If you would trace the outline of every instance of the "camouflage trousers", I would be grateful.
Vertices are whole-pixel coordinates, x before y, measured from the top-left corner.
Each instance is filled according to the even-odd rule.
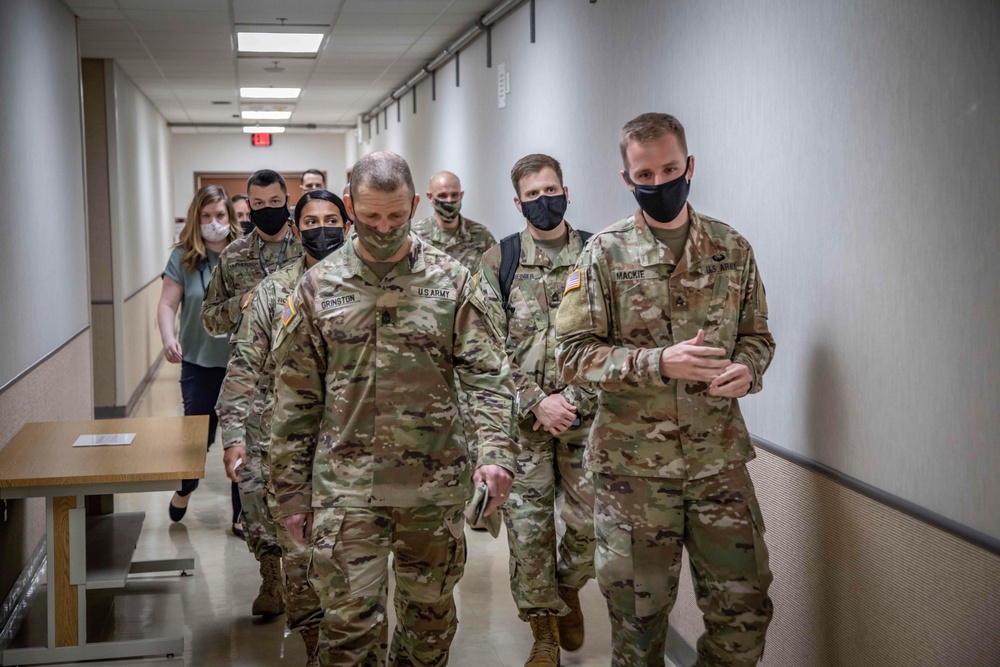
[[[612,667],[663,667],[668,616],[676,597],[683,546],[688,550],[698,607],[703,611],[706,631],[698,641],[698,667],[747,667],[757,664],[763,653],[765,634],[774,610],[767,593],[772,577],[763,536],[764,525],[747,468],[741,466],[704,479],[690,480],[604,475],[594,475],[597,545],[595,560],[598,583],[607,601],[612,628]]]
[[[259,562],[265,554],[280,554],[280,550],[274,524],[270,519],[265,497],[266,485],[262,472],[262,457],[259,445],[252,443],[248,433],[246,450],[248,459],[240,470],[241,474],[238,486],[242,507],[241,515],[246,542],[250,551]]]
[[[282,521],[278,520],[273,523],[282,554],[281,558],[283,578],[282,592],[285,608],[286,623],[289,629],[303,632],[313,627],[318,627],[322,614],[319,599],[309,580],[309,570],[312,554],[312,547],[296,545],[290,538],[289,534]],[[268,520],[277,515],[277,504],[275,496],[268,490],[267,497]]]
[[[579,589],[594,576],[594,495],[591,477],[583,468],[583,456],[592,421],[588,419],[580,425],[555,438],[543,430],[535,431],[522,425],[519,430],[520,453],[510,495],[503,508],[510,554],[509,564],[511,592],[522,620],[544,613],[566,615],[570,609],[559,596],[559,586]],[[557,515],[564,529],[561,535],[557,534]]]
[[[319,636],[320,663],[325,666],[349,666],[382,667],[386,665],[432,667],[446,666],[458,620],[452,591],[464,572],[466,557],[463,506],[395,507],[317,509],[314,514],[312,562],[310,580],[318,594],[323,610]],[[396,622],[391,647],[387,647],[387,602],[388,564],[390,552],[393,556]]]
[[[475,470],[478,457],[478,424],[476,423],[475,416],[469,406],[471,406],[471,399],[469,395],[462,386],[456,374],[455,383],[458,405],[461,406],[460,412],[462,423],[462,428],[466,441],[469,452],[469,459],[472,469]]]

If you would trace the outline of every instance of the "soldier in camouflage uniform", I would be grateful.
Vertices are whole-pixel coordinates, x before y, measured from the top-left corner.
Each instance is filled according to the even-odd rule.
[[[549,156],[536,154],[518,160],[511,172],[517,208],[529,223],[519,235],[519,251],[507,297],[502,283],[502,246],[511,254],[516,248],[510,239],[490,249],[483,258],[476,286],[487,306],[486,317],[505,343],[516,388],[515,411],[520,452],[512,493],[504,507],[510,553],[511,590],[521,619],[530,622],[535,640],[525,667],[556,666],[559,662],[559,647],[576,651],[583,643],[583,619],[577,591],[594,576],[593,559],[594,549],[593,486],[583,467],[583,456],[595,406],[593,391],[563,384],[555,368],[555,316],[565,282],[584,248],[584,238],[563,219],[568,197],[559,163]],[[558,502],[566,533],[557,541],[555,513]]]
[[[287,193],[284,179],[272,170],[258,170],[248,180],[248,192],[255,231],[229,244],[222,252],[207,289],[201,315],[202,326],[212,335],[229,334],[235,330],[242,314],[249,305],[253,290],[265,277],[300,258],[302,254],[301,243],[293,234],[288,223]],[[261,593],[253,603],[254,614],[275,615],[283,612],[280,576],[280,548],[275,538],[263,530],[252,530],[246,535],[249,546],[259,562],[262,581]],[[242,508],[243,525],[257,527],[266,524],[259,507],[252,504]],[[236,527],[234,517],[233,533],[245,534]],[[234,495],[240,494],[235,482],[232,487]]]
[[[699,667],[755,666],[763,653],[765,634],[773,612],[767,589],[772,581],[761,514],[745,464],[754,454],[737,398],[759,390],[776,345],[768,330],[765,293],[750,244],[731,227],[694,211],[686,202],[695,160],[688,155],[682,125],[670,115],[645,113],[624,126],[621,143],[625,179],[641,208],[594,237],[567,283],[557,319],[557,364],[565,382],[598,389],[598,408],[584,464],[595,475],[596,577],[608,603],[613,632],[613,666],[663,666],[669,612],[675,600],[683,546],[688,550],[698,603],[704,614],[706,633],[697,641]]]
[[[412,231],[428,243],[457,260],[471,272],[475,272],[484,253],[497,242],[487,227],[460,214],[464,195],[459,178],[451,172],[443,171],[437,173],[430,179],[429,188],[426,195],[434,210],[433,215],[412,224]]]
[[[406,161],[391,153],[373,153],[354,165],[348,206],[356,235],[343,249],[306,273],[289,302],[284,328],[291,339],[278,370],[271,448],[271,471],[278,511],[294,540],[313,543],[311,578],[324,610],[319,645],[322,665],[385,665],[386,658],[395,665],[445,666],[457,623],[453,589],[464,571],[465,555],[463,504],[471,497],[473,479],[488,485],[492,499],[487,510],[491,514],[508,495],[516,448],[509,438],[512,381],[501,351],[481,320],[482,304],[476,300],[467,269],[409,232],[410,218],[418,200]],[[479,427],[480,460],[474,475],[460,424],[460,410],[472,409]],[[386,646],[388,555],[394,558],[397,623],[390,649]],[[455,391],[456,375],[466,389],[472,405],[459,406]]]
[[[276,359],[281,357],[286,340],[277,340],[276,334],[284,331],[282,319],[288,297],[304,272],[342,245],[349,226],[344,222],[346,211],[340,198],[324,190],[312,190],[301,198],[296,207],[293,231],[305,247],[303,256],[264,279],[254,292],[250,306],[231,341],[232,351],[218,406],[225,448],[224,464],[228,476],[240,485],[244,508],[253,508],[247,515],[264,517],[261,524],[247,523],[248,544],[264,544],[263,532],[273,540],[275,536],[282,549],[283,591],[288,627],[302,632],[312,664],[316,664],[316,645],[321,612],[318,599],[307,579],[311,551],[290,542],[282,523],[271,520],[269,485],[269,447]],[[244,461],[242,469],[234,467],[239,460]]]
[[[456,259],[472,273],[477,272],[482,255],[497,242],[487,227],[460,214],[464,193],[458,176],[451,172],[441,170],[431,178],[426,196],[434,211],[431,216],[413,223],[412,231],[429,244]],[[472,455],[472,460],[476,461],[476,434],[477,426],[471,419],[470,413],[465,413],[463,424]],[[467,404],[468,400],[459,384],[459,399],[462,404]],[[475,530],[485,530],[484,525],[472,525]]]
[[[263,278],[302,255],[301,245],[290,229],[287,191],[284,179],[276,172],[269,170],[259,170],[248,179],[248,192],[255,231],[229,244],[220,255],[219,263],[211,278],[203,305],[201,319],[203,327],[212,335],[231,334],[237,327],[241,314],[249,302],[252,290]]]

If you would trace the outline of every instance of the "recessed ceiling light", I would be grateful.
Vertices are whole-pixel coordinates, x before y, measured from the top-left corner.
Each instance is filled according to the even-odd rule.
[[[272,53],[317,53],[324,36],[322,33],[284,33],[262,32],[237,32],[238,51],[243,52]]]
[[[249,99],[297,99],[301,92],[301,88],[285,87],[240,87],[240,93],[241,97]]]
[[[227,105],[231,104],[231,102],[226,100],[214,100],[210,103],[213,105]]]
[[[244,110],[240,113],[243,119],[254,120],[285,120],[289,119],[291,115],[291,111],[262,111]]]
[[[282,126],[243,126],[243,133],[281,133],[285,132],[286,128]]]

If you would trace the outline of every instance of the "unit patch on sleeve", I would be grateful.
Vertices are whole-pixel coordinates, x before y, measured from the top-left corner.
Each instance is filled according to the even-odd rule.
[[[286,328],[295,316],[296,312],[292,300],[292,295],[289,295],[286,299],[282,314],[282,323]]]
[[[566,283],[564,291],[564,296],[571,291],[580,287],[582,282],[581,273],[581,269],[575,269],[569,276]]]

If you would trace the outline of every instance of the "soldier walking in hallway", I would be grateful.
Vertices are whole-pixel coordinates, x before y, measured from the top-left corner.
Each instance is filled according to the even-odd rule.
[[[236,330],[244,311],[248,308],[253,291],[261,280],[302,256],[302,245],[290,228],[287,191],[284,179],[276,171],[260,170],[249,177],[247,186],[254,232],[231,243],[222,251],[217,267],[212,273],[201,313],[201,323],[209,333],[216,336],[229,334]],[[253,604],[253,613],[257,615],[276,615],[285,611],[281,596],[280,548],[274,535],[266,530],[266,520],[252,488],[238,489],[242,507],[243,529],[238,529],[234,516],[234,533],[245,534],[248,546],[259,562],[262,582],[259,594]]]
[[[535,641],[525,667],[558,666],[560,649],[579,650],[584,640],[584,626],[578,591],[594,574],[593,486],[582,464],[595,406],[593,390],[566,385],[558,375],[555,363],[555,317],[566,280],[591,234],[574,230],[564,218],[569,192],[564,186],[559,162],[547,155],[533,154],[520,159],[511,170],[515,205],[526,220],[525,230],[504,239],[484,255],[476,285],[486,305],[486,318],[505,344],[515,384],[515,414],[520,451],[513,488],[504,508],[510,554],[511,589],[521,620],[530,622]],[[556,507],[566,528],[561,540],[556,537]]]
[[[776,345],[768,329],[765,293],[750,244],[730,226],[696,212],[686,201],[695,166],[680,121],[666,114],[648,113],[627,122],[621,135],[622,177],[640,206],[633,215],[596,235],[568,280],[557,320],[557,362],[564,381],[598,390],[598,408],[584,464],[595,475],[596,578],[607,601],[612,628],[614,667],[663,666],[669,612],[675,601],[683,547],[687,547],[698,602],[707,629],[698,642],[698,667],[748,667],[758,663],[773,610],[767,591],[772,580],[761,514],[746,464],[754,454],[737,399],[759,390]]]
[[[316,649],[321,611],[316,594],[307,578],[312,551],[291,541],[282,521],[273,521],[271,510],[275,505],[270,482],[269,452],[275,367],[289,338],[276,336],[284,331],[287,300],[304,272],[342,246],[349,228],[343,202],[335,195],[319,188],[306,193],[296,204],[293,232],[303,245],[304,255],[261,281],[237,330],[231,338],[232,350],[218,408],[225,449],[224,463],[227,475],[240,485],[242,494],[254,497],[255,506],[264,519],[263,529],[276,536],[281,547],[284,576],[283,596],[288,627],[301,633],[305,642],[310,665],[318,665]],[[238,461],[244,462],[241,468],[235,467]]]
[[[271,470],[278,511],[294,540],[312,544],[311,580],[324,609],[318,648],[322,665],[379,665],[388,664],[445,666],[457,625],[453,589],[465,570],[464,504],[471,496],[473,480],[487,484],[491,498],[487,511],[493,513],[509,492],[516,451],[509,438],[512,385],[506,360],[481,320],[483,309],[473,291],[468,270],[409,231],[418,199],[407,162],[393,153],[373,153],[355,164],[347,206],[356,234],[345,247],[306,273],[289,302],[284,327],[290,339],[277,376],[275,410],[272,423]],[[460,421],[464,409],[472,410],[479,425],[480,457],[474,475]],[[390,648],[386,645],[388,561],[393,554],[397,623]],[[456,376],[465,388],[471,405],[459,406],[455,389]]]

